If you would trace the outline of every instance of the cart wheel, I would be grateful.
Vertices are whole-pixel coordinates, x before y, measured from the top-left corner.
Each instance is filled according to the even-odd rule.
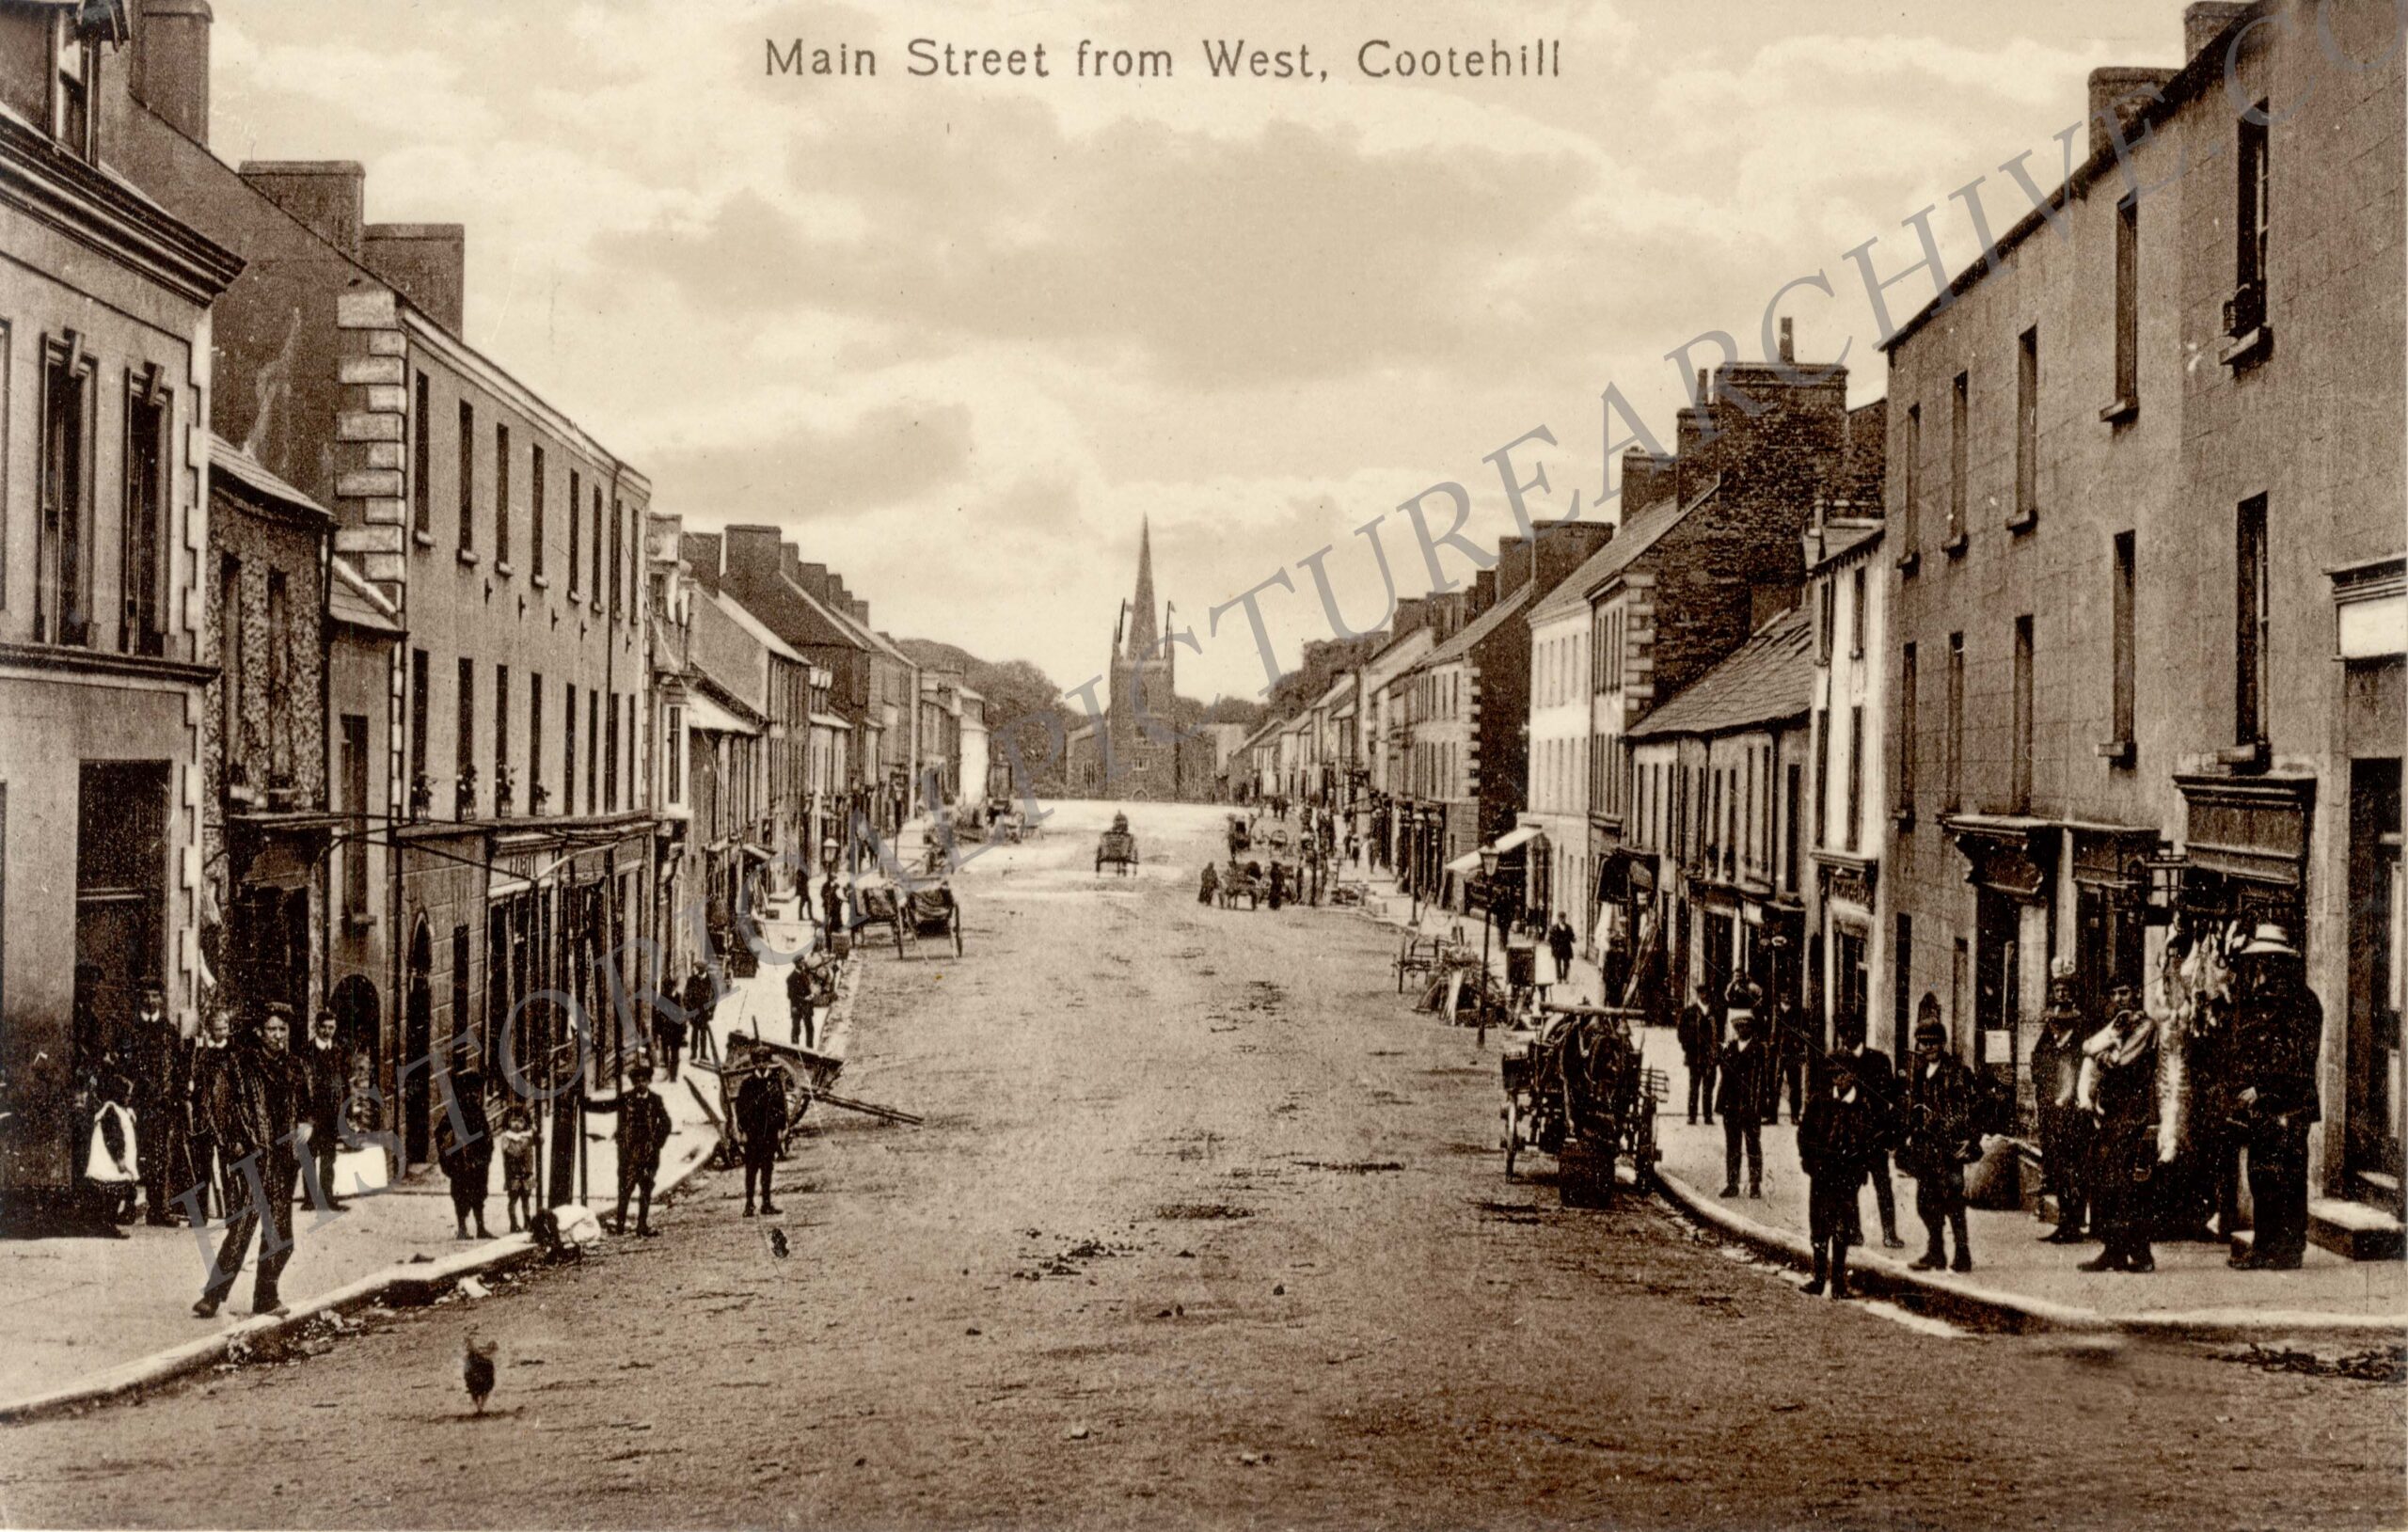
[[[1509,1096],[1507,1102],[1504,1148],[1506,1176],[1509,1180],[1514,1178],[1521,1135],[1520,1108],[1516,1098]]]

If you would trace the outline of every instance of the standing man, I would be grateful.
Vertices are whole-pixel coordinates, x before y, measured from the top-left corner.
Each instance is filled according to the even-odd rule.
[[[309,1157],[304,1168],[303,1200],[321,1212],[342,1209],[348,1205],[333,1192],[335,1162],[341,1140],[340,1131],[351,1072],[348,1059],[337,1041],[338,1020],[332,1009],[321,1007],[314,1019],[310,1038],[300,1058],[305,1086],[303,1118],[309,1126]]]
[[[692,1056],[697,1063],[718,1064],[719,1055],[712,1025],[720,992],[698,957],[694,962],[682,988],[681,999],[689,1031],[689,1040]],[[675,1080],[675,1063],[673,1055],[670,1077]]]
[[[1916,1210],[1928,1237],[1925,1254],[1909,1264],[1913,1270],[1970,1271],[1971,1268],[1963,1167],[1980,1157],[1975,1117],[1975,1084],[1968,1067],[1948,1050],[1948,1029],[1940,1019],[1938,1000],[1927,992],[1922,999],[1914,1033],[1914,1051],[1902,1096],[1906,1128],[1899,1166],[1917,1180]],[[1954,1230],[1956,1255],[1952,1264],[1946,1257],[1944,1232]]]
[[[173,1194],[190,1183],[183,1162],[185,1057],[189,1050],[172,1019],[166,1013],[163,988],[154,980],[143,983],[128,1041],[147,1224],[165,1227],[171,1222],[168,1210]]]
[[[1873,1109],[1848,1055],[1834,1054],[1796,1128],[1800,1167],[1809,1178],[1809,1231],[1813,1248],[1814,1276],[1804,1289],[1810,1296],[1824,1292],[1827,1275],[1831,1298],[1848,1297],[1846,1270],[1849,1247],[1863,1243],[1858,1194],[1877,1148]]]
[[[2307,1142],[2309,1126],[2321,1118],[2316,1075],[2323,1021],[2321,1003],[2305,983],[2303,958],[2281,925],[2267,924],[2235,955],[2239,981],[2231,1054],[2231,1082],[2236,1122],[2246,1146],[2255,1230],[2253,1248],[2245,1255],[2236,1251],[2227,1263],[2240,1270],[2291,1270],[2303,1262],[2307,1224]]]
[[[1568,983],[1575,946],[1575,935],[1567,920],[1560,911],[1547,934],[1547,944],[1555,964],[1557,984]]]
[[[207,1222],[213,1204],[230,1216],[230,1179],[221,1173],[213,1105],[226,1087],[224,1079],[234,1067],[235,1054],[230,1043],[229,1018],[214,1006],[201,1024],[201,1031],[193,1043],[183,1078],[183,1108],[186,1167],[193,1197],[188,1215],[195,1227]]]
[[[1716,1074],[1723,1039],[1719,1016],[1703,983],[1697,984],[1677,1022],[1676,1035],[1688,1074],[1687,1118],[1690,1125],[1698,1124],[1702,1107],[1705,1125],[1714,1123]]]
[[[648,1060],[639,1059],[629,1066],[627,1088],[614,1098],[587,1100],[587,1111],[616,1114],[617,1201],[615,1233],[626,1234],[626,1210],[632,1193],[638,1202],[637,1236],[649,1238],[659,1232],[649,1224],[649,1210],[662,1151],[671,1134],[671,1120],[665,1104],[652,1087],[653,1068]]]
[[[2084,1019],[2073,996],[2071,961],[2058,960],[2047,1007],[2041,1015],[2039,1034],[2032,1053],[2033,1077],[2038,1100],[2038,1121],[2043,1176],[2058,1208],[2055,1228],[2041,1239],[2053,1244],[2078,1243],[2086,1238],[2091,1204],[2091,1116],[2075,1103],[2084,1038]]]
[[[785,985],[789,1006],[791,1029],[790,1041],[798,1046],[816,1050],[814,983],[808,964],[800,956],[789,965]]]
[[[1869,1048],[1862,1016],[1844,1013],[1835,1022],[1837,1050],[1830,1057],[1830,1064],[1847,1069],[1864,1104],[1873,1143],[1865,1162],[1865,1175],[1873,1184],[1884,1248],[1904,1249],[1904,1241],[1898,1237],[1896,1207],[1891,1175],[1891,1156],[1900,1141],[1901,1127],[1896,1069],[1886,1052]]]
[[[821,889],[822,919],[822,936],[830,951],[834,951],[834,936],[844,928],[843,918],[844,902],[832,863],[828,874],[822,880]]]
[[[234,1286],[254,1234],[261,1236],[253,1301],[253,1313],[284,1315],[277,1284],[293,1251],[292,1208],[298,1174],[297,1144],[306,1144],[309,1129],[295,1119],[302,1085],[290,1047],[291,1010],[279,1003],[269,1008],[245,1044],[228,1047],[226,1066],[211,1074],[201,1111],[226,1169],[229,1227],[201,1296],[192,1308],[196,1318],[213,1319]]]
[[[1735,1010],[1731,1019],[1733,1039],[1723,1048],[1718,1061],[1718,1106],[1721,1112],[1726,1145],[1726,1184],[1720,1194],[1725,1197],[1737,1196],[1743,1150],[1749,1174],[1748,1196],[1762,1199],[1763,1157],[1760,1132],[1766,1103],[1771,1098],[1768,1052],[1756,1035],[1756,1019],[1752,1010]]]
[[[768,1051],[755,1051],[751,1070],[737,1091],[734,1114],[745,1172],[745,1217],[755,1216],[754,1191],[757,1183],[760,1215],[777,1215],[772,1188],[774,1166],[789,1119],[786,1072]]]

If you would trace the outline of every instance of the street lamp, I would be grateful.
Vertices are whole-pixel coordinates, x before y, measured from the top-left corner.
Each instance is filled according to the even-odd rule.
[[[1499,855],[1493,845],[1482,845],[1478,853],[1481,875],[1480,893],[1483,915],[1482,987],[1477,1004],[1476,1047],[1483,1050],[1490,982],[1490,951],[1495,902],[1493,885],[1499,861]]]

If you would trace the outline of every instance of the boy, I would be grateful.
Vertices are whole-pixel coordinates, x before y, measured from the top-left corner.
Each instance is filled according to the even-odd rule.
[[[533,1217],[532,1200],[537,1149],[529,1113],[524,1106],[513,1105],[507,1112],[499,1140],[503,1161],[509,1231],[515,1233],[532,1228]]]
[[[787,1075],[767,1050],[754,1053],[752,1069],[737,1089],[734,1108],[735,1124],[739,1140],[745,1173],[744,1217],[755,1216],[754,1195],[757,1184],[760,1215],[777,1215],[772,1190],[774,1165],[789,1119]]]
[[[1846,1054],[1832,1054],[1826,1080],[1808,1103],[1797,1126],[1798,1159],[1809,1180],[1809,1231],[1814,1252],[1814,1276],[1804,1290],[1812,1296],[1825,1292],[1827,1274],[1830,1294],[1835,1301],[1848,1297],[1846,1270],[1848,1248],[1863,1241],[1858,1198],[1877,1147],[1872,1107],[1858,1079],[1854,1059]]]
[[[1913,1270],[1971,1271],[1963,1166],[1979,1158],[1979,1137],[1975,1123],[1975,1083],[1968,1067],[1947,1050],[1948,1035],[1936,998],[1927,993],[1919,1003],[1919,1018],[1913,1033],[1914,1052],[1902,1091],[1906,1133],[1898,1163],[1917,1183],[1917,1213],[1926,1231],[1926,1252],[1910,1264]],[[1955,1260],[1946,1258],[1945,1234],[1953,1229],[1956,1242]]]
[[[626,1213],[631,1192],[638,1202],[638,1237],[655,1237],[658,1232],[649,1224],[649,1211],[661,1152],[669,1137],[672,1124],[664,1102],[652,1087],[654,1070],[648,1060],[639,1059],[628,1067],[628,1087],[613,1098],[587,1101],[588,1111],[618,1114],[616,1133],[618,1195],[614,1233],[626,1234]]]

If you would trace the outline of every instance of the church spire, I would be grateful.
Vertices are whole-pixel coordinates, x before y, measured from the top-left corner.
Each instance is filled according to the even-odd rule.
[[[1141,541],[1135,592],[1133,599],[1126,654],[1131,659],[1152,658],[1160,640],[1150,562],[1149,517],[1141,522]]]

